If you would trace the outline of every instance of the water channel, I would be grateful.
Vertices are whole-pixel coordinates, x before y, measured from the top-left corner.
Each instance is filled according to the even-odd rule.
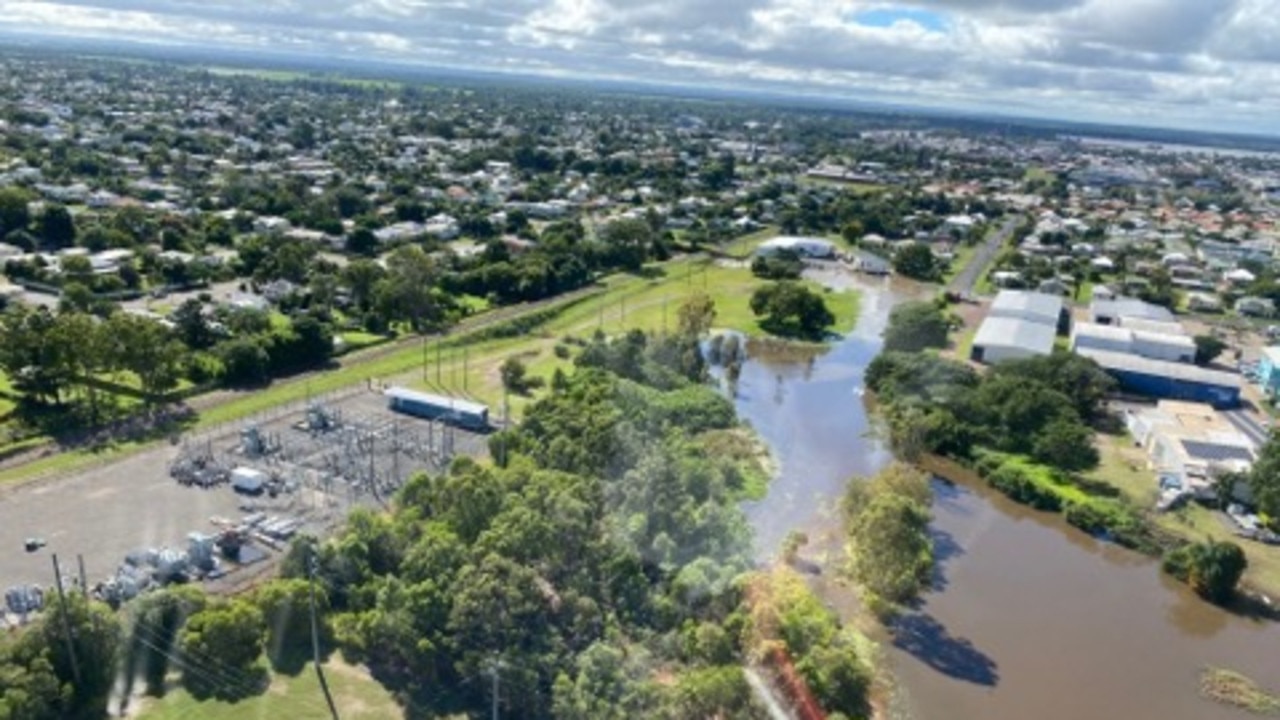
[[[920,720],[1104,718],[1187,720],[1246,718],[1250,715],[1200,699],[1197,692],[1198,672],[1204,665],[1219,665],[1243,672],[1271,688],[1280,687],[1280,625],[1251,621],[1212,607],[1161,575],[1155,561],[1079,533],[1055,516],[1029,510],[975,485],[937,482],[934,530],[940,565],[935,588],[885,643],[912,716]],[[739,412],[771,446],[780,470],[765,499],[747,507],[761,557],[772,556],[790,531],[825,532],[834,528],[836,502],[849,478],[872,474],[892,458],[882,439],[875,433],[861,394],[863,369],[875,355],[889,309],[909,295],[886,281],[864,286],[859,329],[822,355],[802,361],[759,352],[743,367],[737,401]]]

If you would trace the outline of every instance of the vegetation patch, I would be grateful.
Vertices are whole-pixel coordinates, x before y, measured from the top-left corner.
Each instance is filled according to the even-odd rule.
[[[1231,670],[1215,667],[1208,667],[1203,670],[1200,676],[1200,692],[1203,697],[1219,703],[1244,709],[1254,714],[1271,717],[1280,717],[1280,696],[1262,689],[1256,682],[1242,674]]]

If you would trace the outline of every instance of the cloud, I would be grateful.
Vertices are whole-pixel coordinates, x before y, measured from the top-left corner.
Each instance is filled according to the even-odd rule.
[[[989,109],[1014,109],[1105,120],[1117,117],[1193,126],[1272,130],[1280,99],[1273,89],[1280,73],[1280,21],[1272,0],[715,0],[127,0],[0,0],[0,26],[47,32],[229,47],[275,47],[490,69],[521,69],[559,75],[767,89]]]

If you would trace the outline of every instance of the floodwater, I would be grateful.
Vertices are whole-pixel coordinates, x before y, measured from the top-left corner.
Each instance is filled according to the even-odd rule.
[[[1157,562],[1082,534],[1055,517],[1019,506],[981,487],[937,482],[933,526],[940,563],[934,590],[884,641],[912,715],[919,720],[1105,718],[1180,720],[1210,720],[1252,717],[1246,713],[1205,701],[1197,695],[1197,672],[1208,664],[1236,669],[1273,688],[1280,688],[1280,625],[1241,618],[1207,604],[1161,574]],[[739,411],[772,447],[780,470],[766,498],[745,508],[756,532],[757,552],[763,558],[773,555],[790,530],[823,533],[834,525],[838,499],[850,477],[871,475],[892,458],[883,440],[874,431],[861,396],[863,370],[878,350],[878,337],[892,303],[906,299],[901,290],[877,283],[864,290],[862,320],[856,333],[809,360],[760,351],[743,367],[737,401]]]

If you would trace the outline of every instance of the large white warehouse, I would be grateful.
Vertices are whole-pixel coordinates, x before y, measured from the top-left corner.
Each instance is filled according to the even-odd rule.
[[[975,337],[969,359],[979,363],[994,364],[1002,361],[1021,359],[1052,354],[1057,333],[1055,325],[1014,318],[988,317],[981,325]]]
[[[1070,345],[1072,351],[1087,350],[1096,350],[1134,355],[1145,358],[1170,362],[1189,363],[1194,361],[1196,348],[1193,339],[1185,335],[1132,329],[1128,326],[1104,325],[1092,323],[1079,323],[1072,329]]]

